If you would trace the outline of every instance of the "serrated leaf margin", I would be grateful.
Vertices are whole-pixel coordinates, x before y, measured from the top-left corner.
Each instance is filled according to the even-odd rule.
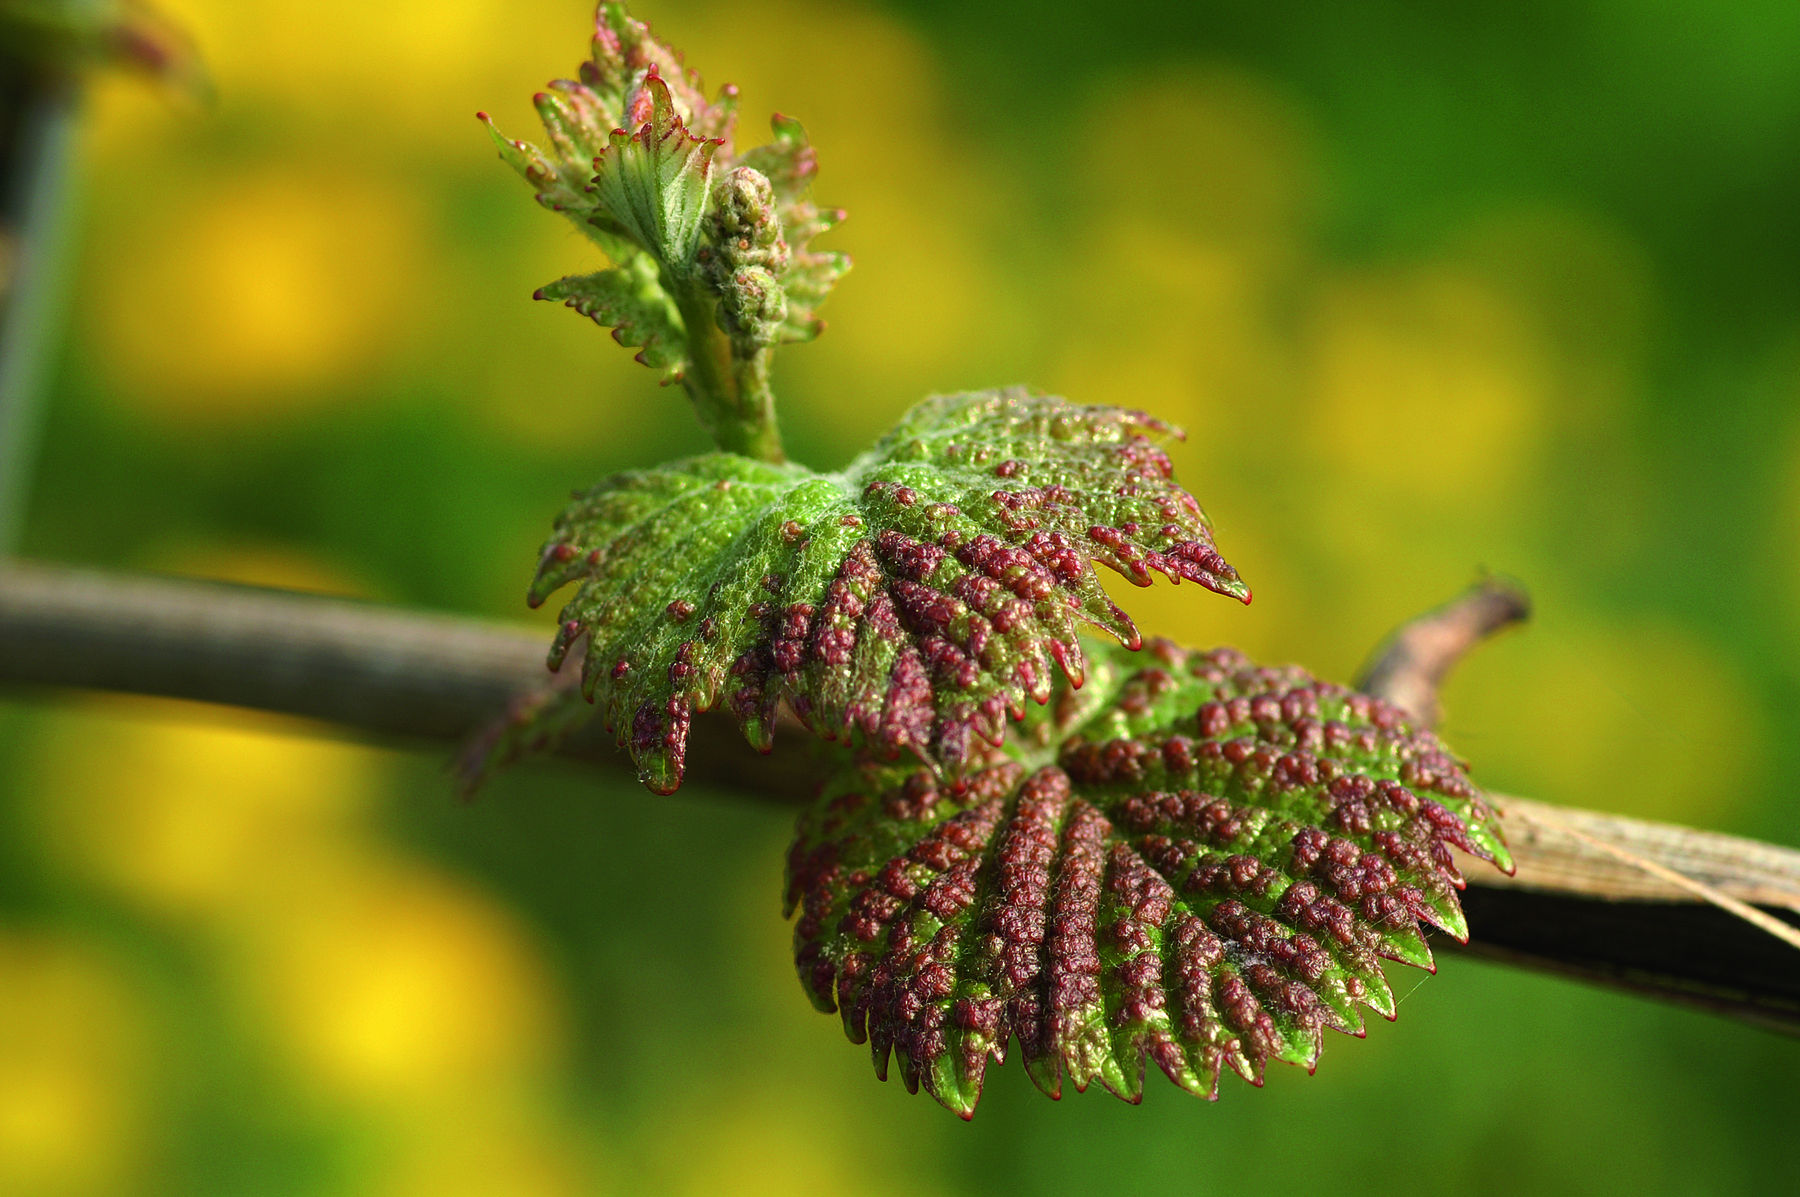
[[[1197,654],[1160,640],[1138,659],[1113,646],[1096,648],[1087,691],[1061,686],[1048,709],[1032,714],[984,769],[951,786],[918,769],[850,764],[802,818],[789,859],[787,897],[801,982],[819,1010],[838,1011],[853,1042],[870,1042],[878,1076],[895,1060],[910,1091],[922,1087],[962,1117],[972,1116],[989,1060],[1003,1062],[1015,1040],[1031,1079],[1050,1096],[1095,1082],[1135,1103],[1149,1061],[1184,1089],[1212,1098],[1226,1069],[1258,1085],[1268,1059],[1316,1067],[1324,1028],[1361,1036],[1363,1007],[1393,1019],[1397,1006],[1379,965],[1384,958],[1433,970],[1421,922],[1465,941],[1453,848],[1511,870],[1492,809],[1443,745],[1387,704],[1320,681],[1297,669],[1259,669],[1230,649]]]
[[[578,587],[562,612],[551,665],[585,638],[583,687],[657,793],[679,787],[692,714],[721,704],[765,750],[783,701],[813,732],[889,757],[908,752],[954,775],[983,742],[999,743],[1007,721],[1047,698],[1055,672],[1082,677],[1081,624],[1104,629],[1135,648],[1138,630],[1101,588],[1095,566],[1104,566],[1143,586],[1158,572],[1248,601],[1249,591],[1212,545],[1210,524],[1196,500],[1179,486],[1157,441],[1179,432],[1137,411],[1080,405],[1020,389],[937,397],[915,407],[884,439],[840,474],[824,475],[720,453],[615,477],[577,498],[545,546],[530,597],[534,606],[570,582]]]

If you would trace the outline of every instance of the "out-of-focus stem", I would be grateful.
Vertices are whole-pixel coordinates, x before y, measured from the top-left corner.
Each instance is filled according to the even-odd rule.
[[[1504,629],[1530,619],[1530,600],[1522,588],[1501,578],[1484,578],[1456,598],[1403,624],[1378,648],[1356,682],[1357,688],[1400,706],[1426,727],[1435,726],[1439,718],[1438,690],[1452,668],[1477,645]]]
[[[66,80],[42,81],[19,96],[12,160],[0,165],[0,234],[14,241],[5,279],[0,284],[0,558],[15,553],[22,530],[41,418],[44,376],[60,303],[62,248],[65,234],[68,181],[77,102],[76,84]]]
[[[1766,844],[1491,794],[1518,868],[1510,879],[1475,866],[1481,883],[1465,895],[1464,906],[1472,931],[1469,951],[1714,1010],[1791,1033],[1800,1033],[1800,875],[1793,871],[1792,850],[1778,849],[1779,859],[1765,858]],[[1520,586],[1486,577],[1456,598],[1400,626],[1374,654],[1357,684],[1363,691],[1397,704],[1427,727],[1439,719],[1439,687],[1460,660],[1494,634],[1529,618],[1530,601]],[[1759,865],[1773,866],[1758,882]]]
[[[170,697],[301,716],[361,737],[459,744],[489,723],[515,696],[545,680],[545,639],[541,630],[340,599],[205,582],[0,561],[0,687],[41,686]],[[785,738],[783,753],[761,756],[719,715],[696,718],[695,741],[706,745],[689,764],[688,777],[702,785],[721,785],[773,801],[799,803],[817,782],[803,732]],[[562,744],[561,755],[629,770],[633,768],[597,719]]]

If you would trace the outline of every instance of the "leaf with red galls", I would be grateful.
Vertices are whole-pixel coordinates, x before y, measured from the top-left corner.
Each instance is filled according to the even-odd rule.
[[[1216,550],[1201,506],[1176,481],[1157,440],[1175,431],[1137,411],[1078,405],[1020,389],[927,399],[843,473],[827,475],[720,453],[619,475],[576,497],[546,546],[530,597],[534,606],[570,582],[578,588],[563,610],[552,665],[585,637],[583,689],[628,748],[649,788],[668,793],[680,784],[691,715],[718,705],[734,714],[752,743],[767,748],[781,702],[818,735],[851,743],[889,760],[909,752],[952,777],[1004,736],[1007,720],[1048,699],[1058,669],[1079,682],[1085,665],[1078,627],[1098,626],[1136,648],[1139,633],[1099,585],[1096,564],[1149,586],[1153,570],[1248,602],[1250,592]],[[503,744],[474,774],[514,756]]]
[[[1002,1062],[1014,1040],[1031,1079],[1050,1096],[1096,1082],[1128,1101],[1140,1100],[1147,1060],[1187,1091],[1212,1098],[1226,1068],[1259,1085],[1268,1059],[1315,1067],[1326,1028],[1361,1036],[1363,1006],[1393,1019],[1396,1006],[1379,964],[1384,959],[1433,968],[1421,923],[1466,940],[1453,848],[1511,870],[1492,810],[1435,736],[1411,727],[1399,709],[1291,669],[1259,669],[1231,649],[1200,654],[1156,641],[1143,660],[1112,646],[1097,649],[1086,687],[1066,686],[958,783],[910,766],[850,766],[802,819],[789,860],[787,894],[801,982],[821,1011],[839,1011],[850,1039],[871,1044],[878,1076],[897,1060],[903,1081],[967,1118],[977,1105],[988,1060]]]

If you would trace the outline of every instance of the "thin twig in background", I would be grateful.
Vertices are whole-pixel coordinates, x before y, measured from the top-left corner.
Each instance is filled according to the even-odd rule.
[[[1529,598],[1516,584],[1486,578],[1459,597],[1403,625],[1384,643],[1357,683],[1359,689],[1403,707],[1423,726],[1434,728],[1439,718],[1439,686],[1463,657],[1496,632],[1529,619]],[[1714,905],[1800,950],[1800,932],[1700,878],[1583,830],[1545,804],[1514,800],[1501,811],[1516,825],[1521,822],[1571,837],[1615,858],[1625,866]]]
[[[1800,930],[1752,904],[1758,902],[1795,911],[1791,886],[1747,884],[1745,861],[1756,857],[1778,875],[1785,871],[1781,861],[1767,857],[1766,846],[1744,841],[1728,844],[1697,832],[1494,795],[1520,865],[1512,883],[1547,900],[1611,903],[1698,899],[1737,921],[1725,926],[1740,935],[1745,924],[1800,952]],[[1505,580],[1485,578],[1455,599],[1402,625],[1379,647],[1357,681],[1358,688],[1399,705],[1428,728],[1438,723],[1440,685],[1459,661],[1488,638],[1530,618],[1530,600],[1521,587]],[[1704,1005],[1730,999],[1728,969],[1711,960],[1697,967],[1694,955],[1658,966],[1639,959],[1631,969],[1617,952],[1599,979],[1649,991],[1672,990]],[[1564,932],[1593,922],[1599,912],[1601,941],[1620,941],[1605,924],[1625,907],[1551,914],[1550,925],[1562,922]],[[1576,962],[1566,954],[1538,960],[1530,947],[1514,947],[1507,955],[1567,971]],[[1738,1012],[1764,1022],[1762,1012],[1751,1009]],[[1609,857],[1616,865],[1610,872],[1602,863]],[[1487,880],[1486,870],[1471,875]]]
[[[1354,684],[1358,689],[1391,702],[1412,714],[1425,727],[1436,727],[1440,717],[1438,691],[1453,667],[1474,648],[1499,632],[1530,619],[1530,599],[1521,587],[1502,578],[1487,577],[1453,600],[1402,625],[1380,645]]]

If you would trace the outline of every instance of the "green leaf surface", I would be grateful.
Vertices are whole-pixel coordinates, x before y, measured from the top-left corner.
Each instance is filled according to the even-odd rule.
[[[1412,728],[1398,709],[1290,668],[1260,669],[1231,649],[1194,653],[1159,640],[1142,657],[1100,646],[1081,690],[1065,685],[983,764],[953,785],[916,766],[850,766],[803,818],[790,856],[787,897],[801,982],[821,1011],[838,1010],[851,1040],[870,1043],[879,1076],[896,1060],[904,1083],[971,1117],[989,1060],[1003,1061],[1013,1041],[1032,1080],[1051,1097],[1097,1082],[1126,1101],[1139,1101],[1148,1060],[1184,1089],[1211,1098],[1225,1069],[1259,1085],[1268,1059],[1315,1067],[1326,1028],[1361,1036],[1364,1006],[1392,1019],[1396,1007],[1381,960],[1433,968],[1421,922],[1465,940],[1454,848],[1511,870],[1491,809],[1435,736]]]
[[[1197,501],[1177,484],[1158,440],[1176,432],[1137,411],[1084,406],[1018,389],[937,397],[918,405],[870,451],[836,475],[717,453],[616,476],[578,497],[557,522],[529,597],[534,606],[565,585],[576,584],[550,655],[553,667],[583,643],[583,689],[632,755],[650,789],[666,793],[679,786],[692,713],[721,705],[739,720],[752,743],[767,749],[781,702],[814,732],[892,758],[909,752],[951,776],[1003,737],[1007,719],[1048,698],[1057,669],[1079,682],[1085,666],[1078,628],[1091,624],[1137,647],[1138,631],[1103,591],[1094,567],[1102,564],[1141,586],[1156,572],[1247,601],[1250,592],[1213,546],[1209,524]],[[516,756],[508,739],[475,772]]]

